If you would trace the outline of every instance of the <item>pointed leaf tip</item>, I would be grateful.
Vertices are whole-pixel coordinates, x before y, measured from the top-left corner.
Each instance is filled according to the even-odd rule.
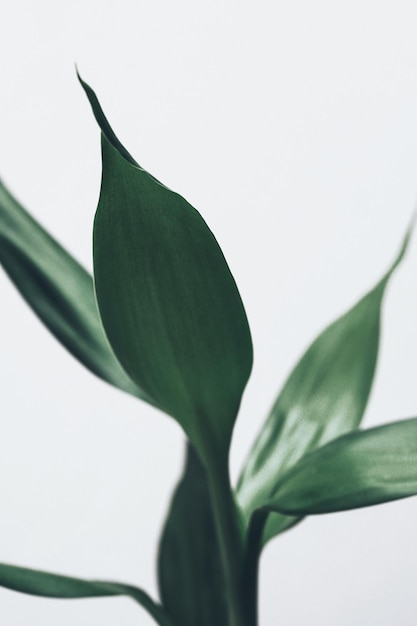
[[[138,164],[118,139],[110,125],[104,113],[97,97],[94,91],[82,78],[77,69],[77,77],[88,99],[96,120],[102,132],[106,138],[121,155],[126,160],[133,165],[138,166]]]
[[[396,269],[400,264],[404,258],[408,250],[410,243],[415,227],[417,216],[417,206],[411,217],[409,225],[407,229],[404,237],[399,251],[394,261],[388,271],[385,277],[385,280],[389,280],[389,279]]]

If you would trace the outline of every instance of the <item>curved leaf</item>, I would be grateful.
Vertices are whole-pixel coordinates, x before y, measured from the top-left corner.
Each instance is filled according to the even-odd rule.
[[[47,327],[62,344],[81,362],[92,372],[107,382],[152,404],[156,404],[130,380],[115,357],[108,343],[99,318],[94,293],[92,278],[77,261],[66,252],[23,208],[0,181],[0,262],[22,295]]]
[[[267,504],[266,508],[290,515],[311,515],[346,510],[373,505],[411,496],[417,494],[417,417],[362,431],[356,431],[334,440],[303,458],[283,476]]]
[[[205,468],[192,447],[188,444],[186,463],[183,475],[174,495],[161,538],[158,561],[158,575],[161,601],[177,626],[227,626],[228,618],[220,550],[214,521]]]
[[[371,291],[351,309],[322,332],[308,349],[290,375],[275,403],[250,453],[239,480],[237,488],[238,500],[248,521],[252,512],[267,502],[275,486],[285,471],[292,466],[305,454],[344,433],[357,428],[364,414],[374,375],[379,344],[381,304],[386,286],[393,272],[404,256],[411,233],[411,227],[406,236],[400,252],[390,269]],[[270,515],[264,533],[264,542],[298,522],[298,518]]]
[[[36,596],[67,599],[75,599],[124,595],[133,599],[141,605],[154,619],[161,626],[171,626],[171,622],[160,605],[154,602],[147,593],[134,586],[111,582],[99,581],[93,581],[64,576],[0,563],[0,586],[16,591]]]
[[[183,198],[162,185],[132,161],[115,137],[91,89],[82,82],[102,132],[102,151],[103,171],[100,197],[94,225],[94,269],[96,293],[101,317],[108,339],[117,357],[128,374],[169,414],[179,422],[205,459],[227,452],[234,423],[252,364],[252,344],[246,316],[236,285],[216,240],[199,213]]]

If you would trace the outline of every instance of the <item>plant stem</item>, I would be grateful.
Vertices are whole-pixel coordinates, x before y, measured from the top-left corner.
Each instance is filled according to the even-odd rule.
[[[230,484],[227,461],[224,463],[220,462],[210,463],[208,470],[209,486],[213,505],[215,521],[219,539],[226,589],[226,595],[228,606],[229,626],[256,626],[256,622],[246,612],[241,583],[242,579],[244,552],[244,543],[236,506]]]
[[[249,622],[256,626],[257,622],[258,604],[258,580],[259,560],[261,549],[263,532],[267,518],[266,512],[260,510],[253,513],[247,533],[246,548],[243,567],[242,582],[242,591],[245,602],[245,611],[249,618]]]

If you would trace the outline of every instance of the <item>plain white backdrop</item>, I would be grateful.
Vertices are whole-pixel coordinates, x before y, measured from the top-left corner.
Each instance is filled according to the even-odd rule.
[[[99,131],[75,76],[74,62],[96,91],[117,135],[137,160],[160,180],[186,197],[203,215],[222,246],[244,300],[254,340],[255,363],[235,432],[231,464],[234,477],[274,398],[293,364],[317,333],[372,286],[393,259],[413,210],[417,189],[417,9],[414,1],[255,1],[75,0],[68,2],[4,0],[0,46],[0,175],[21,201],[78,259],[91,269],[91,229],[100,183]],[[172,420],[100,382],[69,356],[41,325],[2,272],[1,276],[0,561],[69,574],[135,583],[156,595],[155,562],[158,536],[171,493],[182,465],[182,434]],[[415,626],[417,615],[417,498],[396,503],[308,520],[270,544],[261,560],[260,625]],[[384,306],[382,343],[376,380],[365,420],[365,426],[417,415],[417,244],[416,240],[389,288]],[[4,590],[0,591],[1,622],[8,626],[152,625],[153,621],[128,599],[65,601],[36,599]]]

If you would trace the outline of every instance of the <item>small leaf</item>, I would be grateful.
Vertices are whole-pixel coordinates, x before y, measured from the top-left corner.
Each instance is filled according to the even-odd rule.
[[[101,317],[109,341],[118,359],[131,378],[168,413],[180,423],[193,443],[204,457],[227,453],[232,430],[252,364],[252,349],[250,333],[245,313],[236,285],[217,242],[199,213],[181,196],[169,190],[137,165],[115,137],[92,90],[82,82],[102,132],[102,151],[103,171],[100,197],[94,225],[94,269],[96,293]]]
[[[405,238],[401,251],[389,270],[373,289],[349,311],[324,330],[308,349],[292,372],[277,399],[251,451],[238,483],[237,489],[238,499],[248,521],[253,511],[268,501],[275,486],[285,471],[291,467],[305,454],[344,433],[357,428],[364,414],[374,375],[379,344],[381,304],[386,286],[393,272],[404,256],[411,232],[411,227]],[[267,521],[264,533],[264,542],[297,523],[297,519],[272,514]]]
[[[0,181],[0,263],[28,303],[47,327],[68,350],[93,373],[113,385],[145,400],[152,404],[156,404],[130,380],[114,356],[104,333],[98,314],[95,298],[92,279],[82,266],[61,247],[23,208]]]
[[[64,576],[6,564],[0,564],[0,586],[16,591],[36,596],[67,599],[74,599],[113,596],[129,596],[141,605],[154,619],[161,626],[171,626],[171,622],[160,605],[154,602],[147,593],[134,586],[111,582],[86,580]]]
[[[377,504],[411,496],[417,494],[417,417],[362,431],[355,431],[330,442],[321,448],[305,456],[283,476],[266,505],[268,509],[291,515],[306,515],[326,513],[358,508]]]
[[[193,448],[189,445],[184,473],[173,497],[161,539],[158,562],[158,575],[161,601],[164,607],[177,626],[228,626],[227,609],[224,595],[225,589],[220,552],[210,498],[205,468]]]

